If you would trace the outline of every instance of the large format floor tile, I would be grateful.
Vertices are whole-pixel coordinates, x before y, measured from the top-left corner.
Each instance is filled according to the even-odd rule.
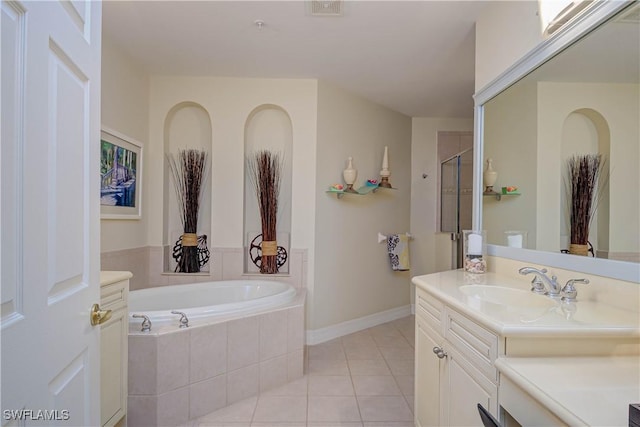
[[[306,375],[302,378],[236,403],[183,425],[182,427],[413,427],[414,365],[414,316],[409,316],[394,321],[307,348]]]

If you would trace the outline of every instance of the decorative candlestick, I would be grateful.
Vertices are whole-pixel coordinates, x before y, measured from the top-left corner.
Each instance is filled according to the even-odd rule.
[[[390,185],[389,180],[390,172],[388,166],[388,148],[386,145],[385,147],[382,165],[382,170],[380,171],[381,181],[379,184],[379,187],[388,188],[392,188],[391,183]]]
[[[353,157],[348,157],[348,164],[347,168],[343,172],[343,178],[348,187],[343,191],[351,193],[358,193],[353,187],[357,177],[357,170],[353,166],[352,161],[353,163]]]

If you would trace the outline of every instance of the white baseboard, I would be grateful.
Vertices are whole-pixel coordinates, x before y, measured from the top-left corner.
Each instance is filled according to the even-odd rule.
[[[407,316],[414,312],[415,308],[411,305],[404,306],[384,311],[373,314],[315,330],[306,330],[306,345],[315,345],[346,335]]]

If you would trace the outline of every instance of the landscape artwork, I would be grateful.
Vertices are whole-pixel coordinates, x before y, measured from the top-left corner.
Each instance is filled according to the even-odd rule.
[[[139,216],[139,182],[141,161],[140,156],[140,147],[133,144],[123,139],[109,134],[103,131],[101,136],[100,175],[101,179],[100,194],[100,201],[102,217],[122,218]]]

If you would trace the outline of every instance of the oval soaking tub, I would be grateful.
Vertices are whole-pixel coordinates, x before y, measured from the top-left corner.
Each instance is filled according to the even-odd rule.
[[[176,315],[170,311],[179,311],[185,313],[190,320],[225,314],[234,314],[273,307],[285,304],[292,301],[296,296],[296,289],[288,284],[274,281],[258,280],[229,280],[157,287],[131,291],[129,295],[129,304],[130,322],[139,323],[139,319],[135,319],[130,316],[135,314],[148,316],[153,323],[163,323],[176,320]]]
[[[165,286],[131,291],[129,295],[129,315],[128,366],[129,388],[127,419],[129,427],[156,425],[180,425],[231,404],[294,380],[303,376],[305,326],[305,290],[295,288],[285,283],[263,280],[236,280]],[[133,314],[148,316],[152,323],[150,331],[141,331],[142,318],[132,318]],[[189,327],[180,328],[180,315],[171,314],[171,310],[184,312],[189,320]]]

